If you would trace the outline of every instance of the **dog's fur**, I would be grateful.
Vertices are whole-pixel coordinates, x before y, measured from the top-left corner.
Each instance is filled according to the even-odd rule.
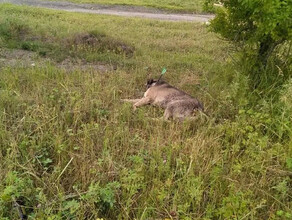
[[[140,99],[127,99],[123,101],[125,101],[134,103],[134,111],[138,107],[149,104],[161,107],[165,109],[164,115],[164,119],[175,118],[182,120],[187,117],[191,117],[194,114],[195,110],[199,110],[204,111],[203,106],[201,102],[191,96],[180,90],[174,87],[163,81],[158,81],[151,79],[146,83],[147,90],[144,94],[144,97]]]

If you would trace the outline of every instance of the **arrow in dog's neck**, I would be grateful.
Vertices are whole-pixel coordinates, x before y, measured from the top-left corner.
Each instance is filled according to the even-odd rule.
[[[158,83],[160,81],[162,77],[166,72],[167,71],[166,68],[163,68],[163,69],[159,78],[157,81]]]

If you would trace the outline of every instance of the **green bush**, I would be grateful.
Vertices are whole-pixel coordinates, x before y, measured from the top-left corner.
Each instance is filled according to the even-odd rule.
[[[247,0],[224,0],[224,7],[217,11],[217,16],[211,23],[212,30],[220,34],[226,39],[232,41],[242,53],[240,57],[240,62],[250,77],[251,86],[254,88],[270,88],[275,87],[276,82],[282,83],[291,76],[291,44],[292,30],[291,26],[292,12],[292,5],[290,0],[255,0],[251,1]]]

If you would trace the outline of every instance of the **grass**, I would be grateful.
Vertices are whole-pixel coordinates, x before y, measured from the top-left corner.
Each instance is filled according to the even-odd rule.
[[[202,0],[110,0],[112,1],[106,0],[68,0],[75,3],[91,3],[102,4],[121,5],[125,5],[142,6],[151,7],[161,9],[162,9],[185,12],[192,12],[199,13],[204,11],[203,9],[203,5],[204,1]]]
[[[0,219],[18,219],[18,211],[14,206],[16,201],[31,219],[248,219],[291,219],[291,174],[292,170],[291,111],[290,95],[292,86],[288,83],[282,91],[281,101],[276,102],[252,100],[247,88],[246,78],[230,65],[230,59],[227,54],[229,45],[220,40],[203,25],[196,23],[177,23],[99,15],[77,14],[1,4],[0,9],[0,44],[2,48],[11,49],[20,48],[32,51],[49,60],[46,64],[29,67],[2,67],[0,74]],[[202,100],[210,118],[198,116],[196,120],[179,123],[175,121],[165,122],[150,119],[162,117],[163,111],[149,106],[133,112],[131,106],[121,102],[121,98],[141,97],[147,77],[158,77],[163,66],[167,68],[165,80]],[[85,60],[89,63],[101,62],[110,65],[116,65],[117,70],[104,73],[91,69],[86,72],[77,69],[70,72],[60,69],[56,64],[66,59]]]

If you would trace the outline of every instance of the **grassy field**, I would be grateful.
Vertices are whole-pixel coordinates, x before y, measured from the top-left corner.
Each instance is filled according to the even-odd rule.
[[[280,101],[263,100],[259,101],[248,92],[246,79],[231,63],[231,59],[228,55],[229,45],[207,30],[206,26],[196,23],[166,22],[109,16],[70,13],[0,4],[0,45],[5,54],[16,49],[30,51],[37,57],[33,63],[0,67],[0,219],[19,219],[16,202],[31,219],[247,219],[290,219],[292,214],[291,185],[292,166],[291,111],[292,82],[281,91]],[[131,105],[120,102],[122,98],[140,97],[145,89],[144,85],[148,77],[157,77],[164,66],[168,69],[164,79],[203,101],[208,117],[198,115],[196,120],[184,122],[153,120],[162,116],[164,111],[148,106],[133,112]],[[108,72],[100,72],[96,69],[82,69],[84,64],[108,66]],[[69,61],[78,67],[62,69],[58,64]]]
[[[204,0],[109,0],[67,0],[76,3],[90,3],[107,4],[126,5],[143,6],[156,8],[163,9],[178,11],[192,12],[196,12],[198,13],[203,11],[203,6]]]

